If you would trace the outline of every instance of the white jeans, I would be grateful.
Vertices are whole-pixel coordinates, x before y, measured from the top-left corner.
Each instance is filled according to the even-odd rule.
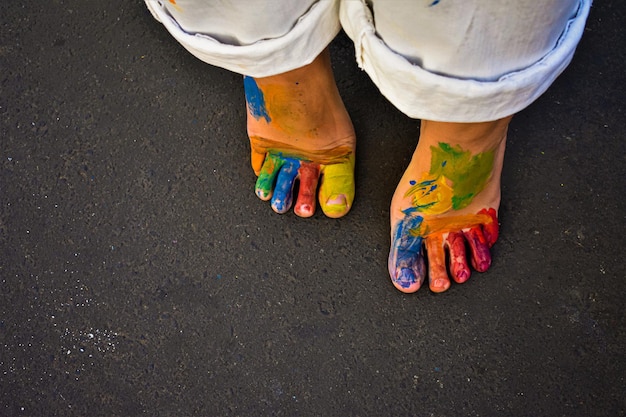
[[[183,46],[202,61],[250,76],[259,77],[279,74],[308,64],[329,44],[342,27],[355,44],[356,60],[382,92],[395,106],[410,117],[437,121],[464,122],[490,121],[514,114],[526,107],[541,95],[567,66],[582,35],[592,0],[289,0],[145,0],[152,13]]]

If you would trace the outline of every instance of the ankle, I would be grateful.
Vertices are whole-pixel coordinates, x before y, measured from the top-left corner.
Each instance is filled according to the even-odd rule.
[[[424,140],[428,142],[444,143],[452,145],[460,145],[463,149],[475,152],[490,150],[496,150],[506,137],[508,126],[513,116],[509,116],[495,121],[470,123],[442,122],[422,120],[420,131],[420,141]]]

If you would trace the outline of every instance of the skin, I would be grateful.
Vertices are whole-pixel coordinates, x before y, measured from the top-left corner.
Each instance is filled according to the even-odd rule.
[[[462,283],[468,280],[471,274],[470,263],[477,272],[485,272],[491,264],[490,248],[498,238],[497,210],[500,202],[500,178],[504,154],[507,130],[511,117],[491,122],[477,123],[455,123],[422,121],[419,142],[413,157],[394,194],[391,206],[391,248],[388,263],[392,284],[401,291],[408,293],[418,291],[428,276],[430,289],[434,292],[441,292],[449,289],[452,281]],[[449,261],[446,265],[446,251]]]
[[[295,198],[294,213],[301,217],[310,217],[315,213],[317,199],[323,212],[329,217],[343,217],[350,209],[354,199],[354,165],[356,142],[353,126],[337,90],[331,67],[329,54],[327,49],[309,65],[275,76],[259,78],[244,77],[247,109],[247,126],[251,149],[251,165],[258,177],[255,192],[260,199],[271,202],[272,210],[282,214],[290,209]],[[299,191],[297,197],[293,196],[294,185],[299,180]]]
[[[452,281],[463,283],[470,279],[471,265],[476,271],[485,272],[491,264],[490,248],[498,238],[497,210],[500,202],[500,180],[508,125],[512,117],[481,123],[453,123],[422,120],[419,143],[392,199],[390,216],[391,228],[391,246],[388,262],[391,281],[398,290],[408,293],[418,291],[428,276],[430,289],[434,292],[447,291]],[[309,65],[280,75],[262,78],[244,77],[248,118],[247,125],[251,148],[251,164],[258,177],[254,191],[260,199],[270,201],[274,211],[285,214],[293,205],[295,214],[303,218],[314,215],[317,202],[328,217],[342,217],[349,211],[354,197],[354,166],[356,141],[352,124],[338,93],[332,73],[327,49]],[[294,196],[294,183],[300,183],[298,195]]]

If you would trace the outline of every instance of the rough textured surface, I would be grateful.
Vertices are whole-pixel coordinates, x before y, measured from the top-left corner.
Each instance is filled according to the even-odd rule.
[[[27,0],[2,4],[0,26],[0,415],[6,416],[175,416],[332,416],[609,416],[625,416],[625,269],[623,255],[626,239],[625,45],[623,2],[597,1],[573,64],[543,97],[513,120],[505,168],[501,237],[495,247],[493,269],[439,296],[424,291],[408,296],[395,291],[387,278],[388,203],[415,144],[419,124],[396,111],[356,66],[351,43],[342,34],[331,46],[339,86],[358,133],[357,198],[352,212],[342,220],[329,220],[319,213],[305,221],[290,213],[279,217],[253,194],[254,176],[248,162],[242,77],[204,64],[188,54],[152,19],[141,1]]]

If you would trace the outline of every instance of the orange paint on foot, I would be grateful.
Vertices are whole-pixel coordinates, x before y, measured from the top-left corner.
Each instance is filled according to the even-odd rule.
[[[444,233],[463,230],[463,229],[475,227],[481,225],[488,227],[495,222],[497,231],[497,218],[484,210],[476,214],[471,214],[455,216],[435,217],[425,218],[422,222],[419,227],[410,231],[411,235],[425,237],[437,233]],[[495,214],[495,210],[491,209]],[[497,238],[497,232],[495,237]]]
[[[450,287],[450,281],[447,272],[445,262],[445,254],[442,235],[441,234],[437,234],[428,237],[425,241],[428,260],[429,284],[431,291],[436,292],[442,292],[446,290]]]
[[[353,147],[347,145],[324,149],[305,150],[292,144],[272,140],[257,136],[250,136],[250,142],[253,154],[262,155],[268,153],[272,153],[305,161],[313,161],[320,164],[326,165],[340,163],[348,161],[350,157],[354,152]]]

